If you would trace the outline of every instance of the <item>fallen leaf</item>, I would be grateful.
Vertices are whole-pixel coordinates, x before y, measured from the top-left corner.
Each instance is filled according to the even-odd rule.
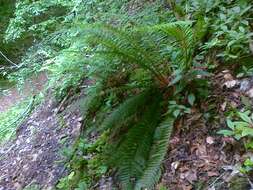
[[[193,184],[193,182],[197,180],[197,173],[194,171],[188,171],[186,172],[181,174],[180,177],[181,179],[185,179],[186,180],[190,183]]]
[[[207,152],[206,150],[206,146],[204,145],[199,145],[196,151],[196,155],[199,156],[206,156]]]
[[[219,173],[218,172],[214,172],[210,171],[206,174],[210,177],[219,176]]]
[[[233,76],[229,73],[227,73],[224,75],[224,79],[228,81],[229,80],[233,80]]]
[[[236,80],[230,80],[232,81],[228,81],[224,83],[224,86],[227,88],[231,88],[235,87],[238,83],[238,81]]]
[[[226,108],[227,104],[227,102],[224,102],[221,106],[221,111],[223,111],[224,112]]]
[[[175,170],[179,167],[180,163],[179,161],[174,161],[176,162],[171,163],[171,167]]]
[[[186,186],[187,185],[183,185],[182,188],[184,190],[192,190],[194,188],[190,185]]]
[[[245,93],[251,98],[253,98],[253,88],[250,89],[250,90]]]
[[[209,144],[213,144],[214,142],[214,138],[209,136],[209,137],[206,138],[206,143]]]

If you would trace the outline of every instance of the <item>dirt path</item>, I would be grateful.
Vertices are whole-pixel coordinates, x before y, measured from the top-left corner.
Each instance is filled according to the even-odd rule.
[[[52,100],[47,100],[45,103],[35,110],[31,116],[17,129],[17,138],[0,148],[0,190],[20,190],[30,185],[37,185],[40,189],[44,189],[48,190],[53,188],[61,177],[66,173],[64,165],[64,159],[65,159],[61,153],[63,147],[70,146],[74,143],[79,134],[81,123],[80,113],[78,108],[72,110],[61,115],[56,115],[54,112],[56,105]]]
[[[77,106],[61,114],[55,114],[58,105],[52,99],[50,95],[48,95],[49,98],[32,113],[30,117],[19,126],[16,132],[16,138],[0,147],[0,190],[20,190],[35,184],[40,189],[44,189],[46,190],[53,189],[61,177],[65,175],[67,171],[64,165],[66,159],[61,152],[64,147],[71,147],[79,135],[81,124],[80,112]],[[41,91],[46,83],[47,79],[46,74],[42,74],[31,79],[26,83],[22,94],[15,88],[10,89],[8,95],[0,97],[0,112],[2,112],[19,102],[24,98],[28,96],[33,95]],[[69,106],[71,107],[71,102]]]

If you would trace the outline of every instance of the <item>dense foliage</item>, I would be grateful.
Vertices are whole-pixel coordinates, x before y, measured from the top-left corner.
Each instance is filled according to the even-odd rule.
[[[89,81],[89,85],[85,88],[86,96],[81,105],[85,121],[84,131],[75,147],[66,153],[72,160],[68,163],[70,175],[62,179],[57,187],[61,189],[90,189],[102,175],[112,175],[119,180],[115,184],[122,189],[153,189],[159,180],[162,172],[162,162],[167,151],[174,124],[182,117],[191,112],[191,107],[198,107],[201,101],[207,100],[210,88],[210,77],[215,69],[223,65],[231,67],[232,63],[240,68],[248,70],[251,52],[248,46],[251,41],[251,30],[252,2],[245,0],[224,1],[214,0],[145,1],[113,0],[106,1],[100,0],[54,0],[22,1],[17,0],[15,6],[13,17],[7,23],[4,37],[0,36],[4,44],[22,43],[24,47],[19,48],[19,52],[24,55],[20,58],[18,68],[6,69],[9,78],[21,84],[28,78],[42,72],[47,73],[49,77],[48,88],[53,89],[55,94],[59,101],[67,95],[69,91],[76,92],[83,90],[85,81]],[[89,135],[94,131],[99,135],[94,142],[89,140]],[[228,135],[234,135],[232,131],[227,131]],[[10,17],[10,13],[0,13]],[[11,3],[2,3],[11,7]],[[10,52],[7,56],[14,57]]]

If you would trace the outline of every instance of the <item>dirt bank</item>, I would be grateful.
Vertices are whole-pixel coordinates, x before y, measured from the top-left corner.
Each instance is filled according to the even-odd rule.
[[[41,91],[45,85],[47,81],[47,75],[44,73],[43,73],[36,76],[35,76],[25,82],[24,91],[23,89],[21,93],[16,87],[13,87],[9,89],[7,94],[2,96],[0,96],[0,112],[6,111],[9,108],[19,102],[24,98],[33,94],[35,94]]]

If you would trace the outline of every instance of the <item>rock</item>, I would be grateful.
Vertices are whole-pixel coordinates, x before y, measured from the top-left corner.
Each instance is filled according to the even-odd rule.
[[[253,88],[252,88],[246,92],[247,96],[251,98],[253,98]]]
[[[214,144],[214,138],[209,136],[209,137],[206,138],[206,143],[212,145],[210,144]]]
[[[246,79],[244,81],[243,79],[240,83],[240,91],[245,92],[250,88],[250,81]]]
[[[228,81],[224,83],[224,86],[229,89],[232,88],[237,87],[235,86],[239,84],[240,83],[236,80],[230,80],[232,81]]]

